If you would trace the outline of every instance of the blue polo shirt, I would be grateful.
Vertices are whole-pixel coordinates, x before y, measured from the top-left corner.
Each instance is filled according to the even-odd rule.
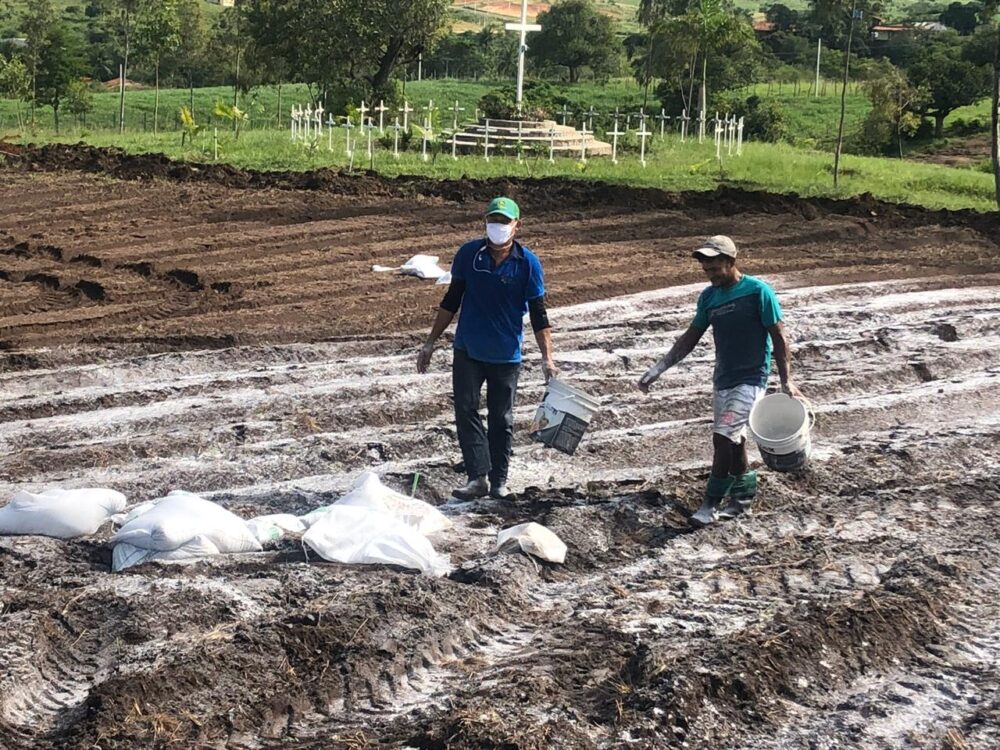
[[[496,265],[484,239],[479,239],[462,245],[455,257],[451,267],[452,279],[465,282],[465,291],[460,308],[454,348],[464,350],[471,359],[493,364],[520,363],[523,338],[523,319],[528,310],[528,302],[545,295],[543,272],[539,259],[532,251],[515,241],[509,255],[500,265]]]
[[[716,356],[714,379],[714,389],[726,389],[745,384],[765,387],[770,372],[772,345],[768,330],[782,320],[782,311],[774,291],[764,282],[745,273],[738,282],[729,288],[707,287],[699,297],[693,326],[703,330],[712,327]]]

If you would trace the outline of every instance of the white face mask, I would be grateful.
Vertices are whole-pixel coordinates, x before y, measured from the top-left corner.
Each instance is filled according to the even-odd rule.
[[[489,222],[486,226],[486,234],[489,241],[495,246],[501,247],[507,244],[511,239],[514,233],[515,223],[506,224]]]

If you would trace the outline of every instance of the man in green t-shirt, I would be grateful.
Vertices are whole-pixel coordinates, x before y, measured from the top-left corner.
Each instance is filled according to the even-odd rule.
[[[668,369],[682,360],[692,351],[708,328],[712,326],[716,355],[714,381],[713,465],[702,505],[689,519],[693,525],[706,525],[720,518],[733,518],[749,508],[756,493],[757,472],[749,471],[745,432],[751,408],[764,393],[771,367],[772,348],[777,365],[782,391],[794,397],[802,396],[790,379],[790,353],[785,334],[780,305],[772,289],[761,280],[743,273],[736,267],[737,247],[730,237],[718,235],[705,240],[692,254],[700,262],[711,284],[699,296],[694,320],[665,356],[647,370],[637,384],[644,393]]]

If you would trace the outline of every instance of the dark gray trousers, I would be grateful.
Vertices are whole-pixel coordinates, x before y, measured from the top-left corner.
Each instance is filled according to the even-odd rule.
[[[470,479],[486,475],[494,486],[506,482],[513,438],[513,410],[521,364],[491,364],[471,359],[464,350],[455,350],[453,365],[453,388],[457,433],[467,474]],[[487,389],[487,430],[483,425],[479,412],[482,386],[485,382]]]

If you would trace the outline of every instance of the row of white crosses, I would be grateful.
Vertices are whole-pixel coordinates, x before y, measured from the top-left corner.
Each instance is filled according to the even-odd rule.
[[[715,129],[716,158],[721,159],[722,149],[726,148],[728,155],[732,156],[735,147],[737,156],[742,155],[742,150],[744,126],[744,117],[737,119],[735,115],[726,114],[724,118],[720,118],[717,112],[714,119]]]
[[[398,111],[403,117],[402,125],[397,114],[391,126],[385,126],[385,112],[390,110],[381,102],[371,109],[363,100],[358,110],[361,125],[355,125],[350,116],[344,116],[342,126],[345,131],[345,154],[353,159],[357,139],[352,141],[352,130],[359,126],[366,134],[366,154],[369,159],[373,157],[373,137],[376,127],[383,136],[387,129],[393,131],[393,157],[399,158],[400,131],[410,131],[410,114],[416,111],[407,100]],[[647,139],[655,134],[647,126],[647,121],[654,119],[659,122],[659,134],[661,139],[665,138],[666,124],[672,119],[663,108],[659,115],[651,116],[641,109],[638,113],[624,114],[617,107],[613,116],[613,128],[605,133],[612,138],[612,164],[618,164],[618,140],[629,133],[633,118],[639,122],[636,134],[640,141],[640,163],[646,167]],[[307,141],[322,138],[326,124],[329,150],[333,151],[333,134],[336,124],[332,114],[323,120],[324,109],[321,104],[314,107],[292,107],[291,127],[293,141]],[[728,115],[721,119],[718,114],[710,122],[714,123],[717,156],[721,157],[722,147],[726,148],[730,156],[736,148],[736,154],[741,156],[744,124],[743,119]],[[423,133],[421,153],[424,161],[429,160],[428,145],[433,139],[433,112],[437,109],[431,100],[423,110]],[[601,114],[591,107],[583,114],[587,119],[580,128],[580,162],[586,162],[589,137],[594,135],[593,118]],[[459,115],[466,110],[457,101],[448,109],[453,115],[451,142],[453,160],[458,158],[458,133]],[[497,132],[488,119],[484,123],[483,156],[487,162],[497,145],[489,139],[492,132]],[[690,119],[685,108],[678,119],[681,141],[687,140]],[[558,132],[553,128],[548,131],[549,141],[549,161],[554,163],[555,147]],[[519,122],[517,158],[522,161],[522,126]],[[565,106],[560,113],[564,122],[571,113]],[[379,117],[377,126],[368,113],[377,113]],[[704,118],[699,116],[699,134],[705,125]],[[620,129],[624,117],[625,130]]]

